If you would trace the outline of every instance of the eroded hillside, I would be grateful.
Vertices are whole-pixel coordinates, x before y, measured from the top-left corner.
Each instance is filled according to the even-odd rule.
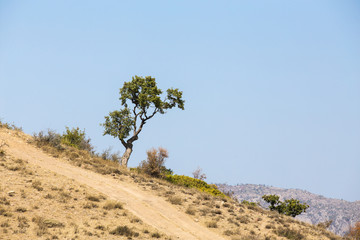
[[[21,132],[2,127],[0,131],[1,150],[0,163],[0,239],[9,239],[132,239],[241,239],[339,239],[341,238],[324,229],[251,205],[241,204],[227,197],[217,197],[191,189],[174,185],[165,181],[130,172],[113,162],[92,158],[88,153],[69,148],[59,151],[48,146],[38,148],[34,145],[32,137]]]

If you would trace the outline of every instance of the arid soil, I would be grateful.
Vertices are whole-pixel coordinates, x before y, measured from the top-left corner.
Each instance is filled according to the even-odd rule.
[[[131,212],[145,223],[166,234],[174,239],[225,239],[216,233],[198,223],[184,213],[177,210],[173,205],[161,198],[149,192],[145,191],[135,184],[125,179],[114,179],[113,177],[101,175],[85,169],[74,166],[61,159],[52,157],[46,154],[41,150],[26,142],[26,139],[18,137],[12,131],[0,130],[0,140],[8,145],[5,147],[6,153],[16,159],[21,159],[29,163],[58,174],[62,175],[79,183],[95,189],[105,195],[110,199],[116,200],[124,203],[124,208]]]

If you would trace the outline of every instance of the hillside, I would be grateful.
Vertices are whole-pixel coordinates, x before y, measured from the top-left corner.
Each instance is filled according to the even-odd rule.
[[[216,197],[196,190],[174,185],[163,180],[151,178],[122,168],[116,163],[91,157],[88,153],[71,148],[65,148],[61,151],[48,146],[37,147],[32,136],[0,126],[0,239],[230,239],[234,240],[251,239],[342,239],[322,228],[298,221],[291,218],[250,205],[239,203],[227,197]]]
[[[343,200],[328,198],[302,190],[296,189],[285,189],[263,185],[247,184],[232,186],[224,184],[218,184],[217,186],[223,191],[229,191],[234,192],[234,196],[241,201],[244,200],[255,202],[259,202],[264,206],[266,206],[264,201],[260,198],[266,194],[275,194],[281,196],[282,199],[288,199],[293,198],[298,199],[302,202],[306,202],[310,206],[306,213],[304,213],[296,217],[297,219],[311,223],[316,224],[330,220],[333,221],[328,229],[339,235],[344,235],[348,230],[351,223],[352,226],[355,222],[360,220],[360,201],[350,202]]]

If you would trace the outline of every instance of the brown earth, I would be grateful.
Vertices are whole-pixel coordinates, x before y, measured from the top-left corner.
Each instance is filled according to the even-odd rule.
[[[160,239],[164,240],[187,239],[270,240],[302,239],[315,240],[333,240],[342,239],[322,227],[298,221],[291,217],[261,208],[256,203],[246,202],[241,203],[229,197],[224,196],[213,196],[198,189],[175,185],[164,180],[123,168],[115,161],[105,160],[89,152],[64,145],[59,146],[48,143],[46,138],[41,139],[30,136],[6,124],[0,124],[0,239],[8,240],[23,239],[128,239]]]
[[[14,132],[7,130],[0,130],[0,140],[8,145],[4,149],[8,155],[16,159],[21,159],[32,164],[74,180],[79,183],[95,189],[105,195],[110,199],[117,200],[125,204],[124,207],[147,224],[175,239],[226,239],[200,224],[184,213],[180,211],[171,204],[162,198],[143,190],[139,185],[125,179],[121,181],[110,176],[103,175],[81,168],[72,165],[61,159],[52,157],[48,155],[41,150],[26,142],[26,137],[20,137]]]

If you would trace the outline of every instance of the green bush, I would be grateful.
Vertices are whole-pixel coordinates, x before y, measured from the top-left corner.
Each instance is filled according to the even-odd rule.
[[[259,206],[259,204],[255,202],[251,202],[246,200],[243,200],[241,203],[245,205],[252,206]]]
[[[285,215],[294,217],[301,214],[302,212],[306,212],[306,209],[310,206],[306,204],[301,204],[299,200],[295,199],[292,198],[283,202],[279,200],[280,197],[276,195],[263,195],[262,197],[264,201],[265,201],[270,204],[269,209],[273,211],[277,211],[281,214],[285,214]]]
[[[94,155],[93,147],[90,143],[90,139],[85,138],[85,131],[81,131],[78,127],[70,129],[66,126],[66,131],[61,135],[52,130],[48,129],[47,132],[41,131],[37,134],[33,134],[34,139],[37,146],[41,147],[46,145],[51,146],[59,150],[64,150],[64,145],[68,145],[81,150],[85,150]]]
[[[74,128],[73,127],[70,131],[69,127],[66,127],[66,130],[61,137],[61,142],[64,144],[77,148],[77,149],[86,150],[90,152],[94,149],[90,143],[90,139],[86,139],[85,135],[85,131],[86,130],[82,131],[78,128],[80,127]]]
[[[174,184],[187,187],[190,188],[195,188],[199,190],[210,194],[216,196],[225,197],[225,194],[218,190],[216,186],[207,184],[205,181],[182,175],[166,175],[166,180]]]

